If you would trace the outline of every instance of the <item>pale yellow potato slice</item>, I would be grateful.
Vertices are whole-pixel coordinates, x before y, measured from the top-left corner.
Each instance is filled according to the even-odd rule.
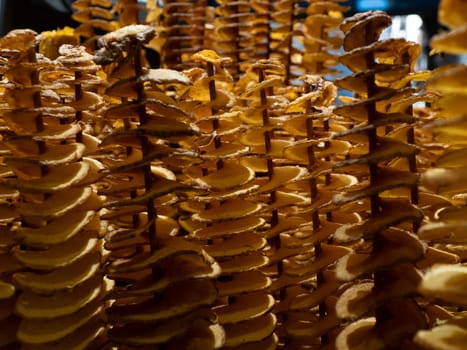
[[[229,199],[221,204],[199,212],[193,215],[193,220],[204,221],[217,221],[233,219],[255,214],[262,208],[261,204],[241,199]]]
[[[99,268],[101,263],[101,255],[97,252],[91,252],[70,264],[56,269],[51,272],[45,274],[41,274],[33,272],[18,272],[13,275],[13,281],[23,288],[28,290],[49,293],[57,290],[74,288],[78,284],[82,283],[93,276]]]
[[[62,165],[49,168],[49,172],[42,177],[33,179],[12,179],[7,181],[7,184],[22,191],[38,193],[44,193],[57,191],[68,188],[78,183],[85,178],[88,173],[89,165],[84,162],[77,162],[66,165]]]
[[[464,348],[467,341],[467,329],[453,324],[442,324],[427,330],[419,330],[414,337],[414,342],[424,349],[433,350],[461,350]]]
[[[236,187],[244,184],[250,181],[254,178],[254,172],[250,169],[239,164],[235,161],[225,161],[220,169],[210,174],[194,179],[196,183],[204,187],[209,187],[213,189],[224,190]]]
[[[9,161],[24,162],[32,162],[44,165],[56,165],[75,161],[82,157],[85,147],[83,144],[77,143],[66,144],[50,145],[47,147],[46,151],[38,155],[31,156],[31,155],[25,152],[13,142],[13,143],[7,145],[16,155],[16,157],[9,158],[5,158],[5,162],[7,165]]]
[[[455,303],[457,305],[466,305],[467,301],[466,295],[467,275],[467,269],[465,266],[457,265],[452,265],[440,264],[434,266],[424,274],[423,280],[419,287],[419,291],[424,295],[441,299],[451,303]]]
[[[265,224],[265,220],[259,217],[255,216],[246,216],[246,217],[225,221],[218,222],[208,226],[199,228],[194,230],[189,236],[198,239],[205,240],[224,237],[241,233],[254,230]]]
[[[370,273],[380,268],[391,265],[404,260],[416,260],[422,257],[425,251],[425,247],[421,241],[414,235],[406,231],[399,229],[388,229],[382,233],[380,239],[382,239],[384,249],[376,254],[370,254],[352,253],[345,256],[338,261],[336,267],[337,278],[343,281],[351,281],[364,274]]]
[[[69,290],[62,290],[49,295],[38,294],[28,291],[23,292],[18,298],[16,304],[16,312],[23,317],[27,319],[33,319],[37,318],[44,319],[49,319],[69,315],[76,312],[80,309],[100,296],[105,289],[102,281],[103,277],[100,273],[96,273],[93,277]]]
[[[24,216],[38,216],[45,219],[51,219],[59,217],[75,209],[90,198],[92,191],[91,187],[83,187],[79,188],[69,188],[57,191],[48,196],[42,202],[25,202],[19,203],[18,208],[19,213]]]
[[[46,225],[39,228],[24,228],[20,227],[16,231],[19,239],[26,244],[34,246],[44,246],[46,247],[52,244],[58,244],[64,242],[80,232],[87,224],[91,222],[95,215],[96,215],[94,211],[80,210],[73,213],[73,215],[65,215],[53,220]]]
[[[46,343],[59,340],[73,333],[88,322],[97,315],[103,311],[102,300],[95,300],[75,313],[61,317],[46,319],[23,319],[20,324],[17,334],[18,339],[22,342],[33,345]]]
[[[50,270],[67,265],[87,254],[98,249],[98,240],[96,232],[92,231],[82,231],[78,234],[76,234],[60,244],[53,245],[46,249],[42,250],[33,250],[27,249],[23,250],[18,246],[13,248],[13,253],[16,259],[23,265],[29,268],[43,270]]]
[[[251,293],[238,296],[232,303],[213,308],[219,318],[219,322],[222,324],[229,323],[235,323],[244,320],[246,320],[260,316],[269,311],[274,304],[274,298],[269,294],[263,291]]]

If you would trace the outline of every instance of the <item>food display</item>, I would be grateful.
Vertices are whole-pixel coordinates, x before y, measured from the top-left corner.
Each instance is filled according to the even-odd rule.
[[[0,349],[243,350],[463,349],[467,343],[466,302],[467,275],[466,220],[466,121],[467,69],[464,63],[449,64],[427,72],[416,69],[421,46],[404,39],[381,36],[393,19],[381,10],[345,15],[349,8],[342,0],[277,0],[197,1],[78,0],[73,3],[75,27],[39,32],[17,28],[0,39]],[[467,14],[462,0],[441,0],[438,21],[449,29],[431,38],[431,54],[466,54]],[[154,66],[154,51],[161,65]]]

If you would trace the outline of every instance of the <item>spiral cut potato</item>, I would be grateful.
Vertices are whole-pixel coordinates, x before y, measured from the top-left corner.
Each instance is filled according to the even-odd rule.
[[[255,35],[254,54],[255,59],[274,59],[282,62],[285,66],[285,84],[298,84],[297,78],[307,73],[318,74],[326,74],[331,71],[326,69],[323,63],[327,60],[327,66],[336,65],[337,61],[329,50],[340,49],[342,37],[338,34],[337,29],[342,17],[342,12],[348,9],[332,1],[307,1],[305,6],[304,2],[295,0],[279,1],[252,1],[252,6],[254,10],[254,18],[252,22],[252,31]],[[330,31],[334,31],[332,37]]]
[[[391,23],[390,17],[379,11],[360,13],[344,20],[340,27],[345,32],[344,45],[345,52],[340,60],[355,74],[336,81],[336,85],[355,92],[356,99],[349,104],[334,108],[334,113],[354,120],[356,125],[352,129],[336,134],[337,138],[351,141],[355,146],[350,150],[348,158],[335,164],[336,171],[348,172],[359,177],[359,183],[342,193],[333,196],[333,204],[344,206],[349,210],[359,212],[363,220],[356,223],[347,223],[335,230],[334,241],[350,244],[354,251],[337,262],[336,275],[339,280],[352,282],[339,297],[336,306],[337,317],[351,321],[336,338],[336,349],[369,349],[400,348],[409,344],[416,331],[426,327],[426,317],[412,296],[421,278],[416,262],[423,258],[426,251],[424,244],[414,235],[423,218],[423,212],[419,209],[420,197],[417,185],[418,179],[415,156],[417,151],[414,141],[412,102],[426,98],[408,84],[416,75],[411,74],[419,49],[415,44],[397,39],[378,40],[380,33]],[[366,278],[371,275],[375,277],[371,280]]]
[[[307,16],[304,25],[304,37],[303,39],[304,51],[302,59],[302,65],[306,73],[311,74],[337,74],[336,67],[338,63],[336,52],[341,46],[343,38],[342,32],[338,30],[339,26],[343,19],[343,15],[349,8],[338,3],[343,2],[339,0],[326,1],[312,0],[307,10]]]
[[[110,323],[109,338],[118,346],[138,346],[149,345],[155,348],[174,349],[195,347],[201,349],[218,348],[223,342],[224,332],[217,324],[216,315],[210,311],[208,306],[214,302],[218,293],[212,280],[219,274],[219,266],[203,249],[176,236],[178,230],[177,222],[171,218],[170,206],[177,204],[178,195],[190,191],[190,187],[177,181],[173,172],[164,166],[163,159],[173,157],[171,165],[177,167],[177,156],[184,157],[183,149],[172,148],[178,141],[197,132],[197,128],[189,123],[189,115],[158,87],[168,84],[185,85],[192,83],[181,73],[164,69],[149,70],[141,64],[141,48],[154,37],[155,31],[148,25],[131,25],[103,36],[99,40],[100,48],[95,57],[96,61],[109,65],[108,77],[111,83],[106,90],[107,95],[122,102],[111,106],[105,111],[105,117],[114,121],[114,126],[122,125],[111,132],[102,142],[115,155],[105,160],[106,183],[100,190],[108,199],[105,205],[107,213],[102,217],[112,222],[107,233],[105,248],[109,250],[108,275],[120,286],[112,292],[113,303],[106,313]]]
[[[161,66],[173,69],[181,70],[193,67],[195,64],[191,57],[195,53],[203,49],[207,49],[211,48],[210,42],[215,39],[212,38],[213,34],[212,22],[214,17],[214,9],[207,5],[207,0],[186,1],[172,0],[166,0],[159,12],[158,16],[164,19],[157,21],[161,30],[159,42],[155,42],[160,47],[161,61]],[[157,18],[151,17],[153,20]]]
[[[200,244],[220,265],[221,273],[216,282],[216,287],[219,293],[212,310],[219,318],[219,322],[225,330],[225,349],[275,348],[278,338],[273,334],[277,319],[270,311],[274,303],[274,299],[266,290],[272,281],[259,270],[268,263],[261,250],[266,244],[266,240],[254,231],[265,224],[260,214],[263,206],[247,196],[259,187],[254,183],[255,173],[250,168],[241,164],[239,157],[246,154],[250,148],[237,142],[238,132],[242,126],[239,112],[229,112],[232,102],[230,94],[222,89],[222,79],[229,79],[230,75],[222,66],[231,59],[218,56],[214,51],[204,50],[195,54],[192,59],[205,67],[205,71],[198,75],[191,88],[186,94],[190,101],[201,132],[200,137],[192,140],[191,148],[199,154],[203,162],[187,168],[184,175],[207,191],[184,203],[180,207],[187,213],[180,218],[180,224],[188,233],[188,238]]]
[[[238,79],[240,75],[244,70],[242,63],[251,61],[254,57],[254,48],[255,36],[252,30],[252,4],[248,1],[242,0],[238,1],[220,0],[218,2],[219,6],[215,8],[214,31],[215,40],[213,48],[223,57],[227,57],[232,60],[226,67],[234,78]]]
[[[4,124],[2,145],[6,151],[4,161],[10,173],[2,185],[16,191],[18,197],[12,204],[17,222],[11,229],[12,247],[9,254],[13,259],[9,269],[18,268],[11,276],[11,283],[17,291],[14,309],[20,319],[18,329],[13,329],[15,322],[8,326],[14,339],[25,349],[48,349],[65,347],[70,349],[95,348],[99,346],[104,330],[102,323],[105,295],[112,284],[103,277],[100,237],[102,229],[98,213],[103,203],[92,187],[99,163],[83,157],[87,146],[76,137],[82,130],[75,118],[67,118],[83,111],[88,107],[78,107],[84,97],[70,94],[68,107],[63,105],[58,90],[76,85],[73,72],[67,85],[55,81],[48,84],[40,80],[40,72],[59,71],[66,68],[37,54],[38,36],[30,30],[15,30],[0,40],[0,52],[9,58],[4,73],[5,79],[2,83],[5,89],[2,104],[2,112]],[[6,292],[7,285],[3,285],[3,298],[11,297]]]
[[[433,104],[436,120],[426,127],[434,133],[434,139],[446,145],[444,152],[439,156],[434,166],[421,175],[421,185],[439,194],[452,204],[438,210],[434,219],[422,226],[419,231],[420,237],[442,251],[452,253],[463,263],[467,257],[465,248],[466,238],[463,228],[466,224],[465,214],[466,208],[465,194],[466,190],[464,173],[467,168],[464,155],[467,151],[464,135],[465,131],[464,124],[467,117],[467,110],[461,100],[465,99],[467,92],[466,88],[467,70],[465,64],[452,64],[434,70],[427,82],[427,89],[441,95]],[[423,349],[463,349],[467,340],[467,320],[463,312],[455,312],[456,308],[465,308],[466,269],[464,265],[450,265],[442,264],[429,269],[425,274],[418,288],[422,294],[434,300],[430,306],[437,309],[432,318],[429,329],[417,332],[413,340]],[[467,21],[467,15],[462,10],[465,6],[462,1],[450,1],[442,0],[439,9],[439,21],[449,27],[450,31],[434,36],[430,44],[434,52],[444,52],[454,54],[467,54],[465,25]]]
[[[96,47],[96,42],[99,36],[105,33],[115,30],[119,27],[118,22],[113,20],[114,14],[113,3],[109,0],[75,0],[72,4],[72,6],[75,11],[72,15],[72,19],[81,24],[73,31],[78,35],[85,39],[83,45],[87,47],[92,52]]]
[[[337,190],[341,190],[355,183],[356,177],[343,174],[332,174],[332,162],[343,159],[351,144],[347,141],[333,140],[329,137],[338,130],[342,130],[342,126],[328,107],[334,102],[337,92],[334,85],[315,75],[303,76],[303,94],[288,105],[285,110],[286,118],[282,128],[296,139],[284,148],[283,155],[291,162],[306,167],[309,175],[303,180],[287,186],[289,191],[297,191],[308,198],[311,203],[295,211],[299,217],[306,220],[295,227],[291,227],[279,235],[284,245],[292,245],[288,248],[289,254],[283,259],[284,273],[278,280],[278,285],[282,286],[281,293],[283,297],[274,310],[283,316],[289,347],[312,345],[318,347],[332,346],[340,323],[334,312],[337,293],[340,284],[335,275],[334,266],[337,260],[349,253],[350,249],[334,244],[329,244],[334,231],[341,226],[340,222],[356,222],[360,218],[353,213],[337,212],[331,202],[332,196]],[[305,246],[307,254],[302,253]]]
[[[465,300],[465,198],[466,66],[461,64],[446,65],[431,73],[414,71],[420,46],[402,39],[378,40],[392,20],[384,12],[372,11],[342,19],[347,7],[340,0],[286,0],[218,1],[216,8],[207,0],[136,1],[78,0],[73,4],[79,27],[38,34],[30,30],[14,30],[0,40],[0,251],[0,349],[22,349],[283,350],[328,349],[462,349],[466,341]],[[441,0],[438,20],[450,30],[434,36],[431,53],[466,54],[466,18],[463,0]],[[322,77],[337,73],[337,64],[344,64],[351,73],[330,83]],[[162,68],[151,68],[146,48],[158,51]],[[352,92],[352,97],[338,96],[338,88]],[[417,109],[412,104],[427,101],[431,106]]]

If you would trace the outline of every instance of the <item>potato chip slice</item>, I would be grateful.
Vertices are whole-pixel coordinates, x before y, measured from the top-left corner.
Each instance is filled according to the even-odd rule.
[[[441,299],[457,305],[466,305],[466,290],[465,288],[467,276],[467,269],[465,266],[440,264],[434,266],[424,274],[423,280],[419,287],[419,291],[424,295]]]
[[[405,77],[409,72],[409,65],[399,65],[377,64],[375,68],[358,72],[354,74],[336,80],[335,84],[341,88],[365,95],[368,93],[368,87],[367,80],[373,77],[376,83],[381,82],[388,83],[395,82]]]
[[[276,317],[270,313],[249,320],[231,324],[223,324],[226,334],[225,346],[231,347],[238,346],[243,344],[262,340],[271,335],[275,328],[276,324]]]
[[[455,94],[467,94],[467,89],[464,87],[467,82],[467,66],[460,64],[450,64],[452,65],[447,65],[432,71],[431,75],[427,82],[427,88],[430,90],[438,91],[444,94],[452,93]]]
[[[40,115],[40,111],[33,109],[26,109],[16,109],[9,111],[4,112],[4,119],[7,125],[14,131],[18,134],[25,135],[29,135],[37,131],[37,121]]]
[[[211,259],[200,246],[189,242],[178,237],[168,237],[160,240],[158,243],[158,249],[152,253],[146,252],[142,252],[138,256],[127,259],[119,259],[114,261],[109,265],[108,270],[110,273],[117,272],[133,272],[147,268],[160,263],[166,259],[170,258],[170,257],[182,254],[195,254],[203,257],[207,262],[211,261]]]
[[[57,191],[68,188],[76,184],[80,181],[84,179],[87,174],[90,166],[84,162],[76,162],[66,165],[62,165],[51,167],[49,167],[49,172],[42,177],[33,179],[12,179],[7,181],[8,186],[27,192],[44,193]]]
[[[222,241],[211,244],[204,246],[204,248],[208,254],[214,258],[221,257],[226,257],[239,255],[244,254],[262,249],[266,244],[266,240],[259,235],[252,234],[250,231],[245,233],[240,233],[224,239]]]
[[[193,220],[204,221],[217,221],[233,219],[255,214],[257,212],[262,208],[262,205],[258,203],[254,203],[246,200],[240,199],[229,199],[222,203],[218,206],[214,206],[208,209],[202,211],[193,215]]]
[[[83,144],[77,143],[72,143],[70,144],[50,145],[45,152],[38,155],[28,155],[22,154],[21,158],[17,157],[7,158],[5,160],[7,163],[9,158],[16,161],[31,162],[36,162],[42,165],[57,165],[62,163],[66,163],[75,161],[82,157],[85,147]],[[14,152],[21,152],[21,151],[14,143],[8,144],[7,142],[7,146]]]
[[[368,99],[363,100],[359,100],[345,105],[337,106],[333,109],[333,112],[338,115],[354,120],[358,122],[364,122],[368,121],[369,108],[373,108],[372,106],[379,100],[383,99],[387,97],[393,93],[387,92],[382,95],[383,96],[372,97]]]
[[[349,51],[366,45],[370,42],[377,41],[380,35],[384,29],[390,26],[392,22],[391,17],[382,11],[369,11],[364,13],[364,15],[358,15],[358,20],[346,19],[341,25],[341,29],[345,30],[344,45],[345,51]]]
[[[430,246],[427,248],[423,259],[417,261],[416,266],[420,269],[424,271],[430,268],[435,265],[440,264],[458,264],[461,259],[455,250],[456,249],[449,249],[452,247],[462,247],[462,245],[458,245],[450,244],[444,245],[439,243],[434,245],[436,248]]]
[[[322,244],[322,253],[314,261],[310,261],[305,263],[301,262],[297,262],[292,259],[284,260],[284,271],[288,276],[301,278],[305,279],[310,278],[320,270],[333,263],[344,256],[345,256],[352,251],[348,248],[340,246],[335,246],[326,244]],[[279,289],[283,283],[279,279],[275,285],[275,289]]]
[[[258,291],[263,290],[271,285],[271,279],[258,270],[251,270],[226,276],[217,282],[217,287],[219,292],[219,296],[231,296],[244,293]]]
[[[371,195],[380,193],[387,190],[399,187],[410,187],[415,185],[418,181],[418,175],[413,173],[388,168],[380,169],[378,177],[373,183],[372,185],[358,190],[350,190],[349,192],[337,194],[333,196],[333,203],[339,205],[344,204],[359,199],[371,196]],[[355,187],[361,187],[361,183]]]
[[[323,272],[324,280],[317,288],[310,293],[299,294],[294,297],[290,302],[290,310],[303,310],[311,308],[316,306],[323,302],[327,296],[331,295],[335,291],[336,291],[340,284],[336,279],[334,271],[324,270]]]
[[[206,278],[215,277],[220,274],[220,267],[214,260],[208,261],[204,258],[198,255],[190,254],[185,254],[174,256],[158,265],[162,275],[155,281],[151,273],[137,281],[132,286],[120,290],[116,288],[110,295],[116,298],[121,298],[135,296],[151,295],[155,293],[159,293],[172,284],[184,280],[199,278]],[[113,274],[109,274],[109,278],[114,278]],[[116,273],[115,278],[119,278]]]
[[[50,219],[61,216],[80,205],[90,198],[92,191],[92,189],[88,187],[83,187],[81,188],[71,188],[64,190],[55,192],[42,201],[23,202],[18,205],[18,211],[25,216],[39,216],[45,219],[49,218]]]
[[[23,350],[58,350],[62,349],[75,350],[82,350],[93,346],[93,342],[104,334],[104,328],[98,319],[92,319],[74,332],[60,339],[60,340],[49,343],[35,344],[22,344]]]
[[[237,218],[233,220],[229,221],[223,221],[201,228],[194,230],[190,236],[199,239],[211,239],[223,237],[254,230],[262,226],[266,222],[262,218],[255,216],[248,216],[241,218]]]
[[[454,150],[448,151],[448,150],[443,153],[436,161],[436,165],[437,167],[446,168],[454,168],[467,165],[465,161],[467,155],[467,151],[466,147],[461,149]]]
[[[455,120],[451,123],[460,123],[464,122],[463,117],[467,112],[467,108],[464,102],[465,100],[465,94],[447,94],[439,97],[433,101],[432,106],[436,112],[436,117],[447,118],[452,118]],[[444,125],[440,122],[438,122],[442,124],[438,127],[435,121],[433,126],[437,126],[437,130],[444,131],[444,129],[448,129],[448,133],[449,132],[455,133],[457,127],[449,128],[450,125]],[[458,133],[463,134],[463,130],[459,128]]]
[[[290,183],[295,182],[304,177],[307,173],[306,169],[302,167],[296,166],[281,166],[274,168],[272,175],[269,181],[258,189],[258,193],[263,193],[272,191],[285,185]]]
[[[335,298],[333,297],[328,297],[325,302],[327,310],[329,310],[324,318],[317,320],[313,322],[315,320],[288,320],[285,324],[286,329],[288,334],[297,337],[317,337],[322,336],[326,334],[339,325],[341,321],[337,317],[334,310]]]
[[[200,307],[211,304],[216,298],[217,292],[213,282],[207,279],[189,279],[187,280],[175,282],[164,289],[155,302],[154,298],[148,302],[127,305],[123,302],[116,301],[107,311],[109,320],[128,323],[138,322],[155,322],[171,318],[175,318],[199,308]]]
[[[75,137],[77,133],[81,131],[81,127],[77,124],[51,124],[49,125],[45,125],[43,131],[36,132],[32,137],[35,141],[52,140],[58,140],[62,141],[68,138]]]
[[[461,220],[450,222],[429,222],[424,225],[419,229],[419,233],[420,239],[435,242],[445,243],[460,244],[465,244],[467,241],[466,228],[467,230],[467,220]]]
[[[446,195],[459,193],[467,191],[467,185],[464,180],[467,175],[467,167],[460,167],[458,168],[431,168],[424,172],[421,177],[421,182],[423,186],[434,191],[434,192]]]
[[[234,256],[224,261],[220,261],[219,264],[221,266],[221,270],[224,275],[227,275],[235,273],[249,271],[257,269],[266,265],[269,263],[269,259],[260,251],[256,251],[249,254],[243,255]]]
[[[339,280],[346,281],[351,281],[364,274],[371,273],[376,270],[405,260],[417,260],[423,256],[425,249],[424,245],[420,242],[416,236],[404,230],[392,228],[383,232],[381,238],[384,242],[383,245],[384,249],[376,254],[362,254],[352,253],[345,256],[339,260],[336,266],[336,273]]]
[[[222,326],[217,324],[214,324],[205,328],[197,326],[189,328],[183,335],[175,337],[163,345],[168,350],[172,350],[196,348],[200,349],[217,349],[223,346],[225,337],[225,333]]]
[[[260,341],[241,344],[235,347],[231,347],[230,350],[254,350],[258,349],[267,350],[272,350],[277,349],[279,343],[279,339],[275,333],[272,333],[270,336]]]
[[[244,184],[250,181],[254,178],[254,172],[250,169],[239,164],[235,161],[228,160],[223,162],[222,168],[212,173],[205,176],[199,177],[195,179],[196,183],[204,187],[208,187],[215,190],[224,190],[233,188]]]
[[[415,344],[425,349],[435,349],[458,350],[462,349],[465,345],[467,340],[467,330],[463,327],[453,324],[440,324],[428,330],[419,330],[414,337]]]
[[[271,309],[274,304],[274,298],[270,295],[262,291],[251,293],[243,295],[239,295],[232,304],[215,307],[214,309],[219,318],[220,324],[233,323],[257,317],[262,315]]]
[[[327,82],[323,82],[316,91],[313,91],[309,93],[306,93],[295,99],[289,103],[286,109],[286,113],[304,113],[306,110],[306,106],[308,103],[314,107],[325,106],[329,106],[335,99],[337,95],[337,89],[333,83]]]
[[[54,270],[45,274],[40,274],[33,272],[18,272],[13,275],[13,280],[21,287],[28,290],[48,293],[62,289],[72,288],[92,277],[98,271],[100,264],[100,254],[96,252],[92,252],[76,260],[72,263]]]
[[[50,222],[46,225],[38,228],[33,228],[19,227],[16,232],[18,236],[18,239],[28,245],[36,247],[46,247],[52,244],[56,244],[64,242],[82,230],[85,226],[91,222],[95,215],[94,211],[82,210],[70,216],[66,215],[60,217]]]
[[[393,61],[394,61],[400,51],[407,50],[412,63],[414,58],[418,56],[419,49],[413,44],[407,43],[405,39],[399,38],[391,38],[377,41],[365,46],[359,47],[345,53],[339,58],[340,62],[350,69],[351,71],[355,73],[369,69],[368,62],[366,61],[366,57],[369,53],[373,53],[376,58],[384,58],[391,57]],[[390,64],[394,62],[381,62],[379,63],[386,63]]]
[[[465,40],[466,35],[467,37],[467,26],[464,22],[464,24],[448,32],[438,34],[433,36],[430,41],[430,45],[432,49],[430,54],[445,53],[457,55],[461,55],[467,53],[467,46]]]
[[[143,205],[156,198],[163,196],[167,194],[172,193],[189,190],[193,190],[193,188],[180,183],[177,181],[168,180],[160,177],[152,181],[151,187],[143,194],[134,198],[128,199],[123,199],[106,203],[103,205],[107,208],[113,208],[125,206]]]
[[[408,263],[402,263],[386,271],[388,277],[387,282],[375,289],[374,282],[364,282],[353,285],[344,291],[337,302],[336,309],[339,318],[354,320],[359,318],[381,305],[385,303],[387,299],[392,298],[403,297],[410,294],[415,293],[422,277],[420,272],[414,268],[414,266]]]
[[[105,111],[105,117],[113,119],[120,119],[132,117],[135,118],[139,117],[141,109],[145,106],[147,111],[149,111],[160,116],[164,116],[168,118],[176,118],[183,119],[187,117],[187,113],[176,105],[177,104],[172,103],[166,99],[152,98],[148,98],[138,101],[131,101],[112,106]]]
[[[74,8],[79,10],[72,15],[72,18],[76,21],[81,23],[86,22],[92,18],[97,17],[109,20],[113,19],[114,13],[108,9],[104,7],[92,6],[94,4],[88,4],[87,7],[82,6],[81,7],[79,3],[76,7],[73,3]]]
[[[97,240],[96,233],[91,231],[85,231],[73,236],[62,243],[53,246],[45,250],[23,250],[18,247],[13,248],[14,257],[25,266],[33,269],[44,270],[52,270],[58,267],[62,267],[71,263],[85,255],[95,250],[97,246]]]
[[[394,226],[409,220],[419,222],[423,219],[423,212],[417,207],[404,200],[383,200],[381,203],[381,213],[373,216],[362,222],[354,224],[345,224],[337,228],[333,237],[338,242],[346,242],[353,241],[368,237],[378,233],[390,226]]]
[[[308,140],[304,141],[299,141],[289,147],[284,148],[284,156],[288,159],[300,164],[309,164],[310,162],[309,148],[312,147],[315,158],[324,158],[328,156],[337,155],[344,155],[346,151],[350,148],[350,144],[346,141],[336,140],[331,140],[326,143],[321,142],[321,143],[317,140]]]
[[[70,290],[64,290],[56,292],[51,295],[44,295],[38,294],[28,291],[22,293],[19,297],[16,303],[16,312],[23,317],[27,319],[32,319],[36,318],[45,319],[49,319],[69,315],[78,311],[86,305],[96,299],[102,292],[102,275],[96,274],[92,277],[83,283],[76,286]]]
[[[103,308],[100,300],[95,300],[80,310],[72,314],[60,317],[48,319],[23,319],[18,329],[17,336],[19,340],[27,344],[41,344],[59,340],[60,339],[71,334],[91,320],[94,317],[101,312]]]
[[[444,0],[440,2],[438,10],[438,22],[450,28],[456,28],[465,24],[467,20],[467,5],[464,1],[454,0]]]
[[[369,317],[367,318],[363,318],[356,321],[345,327],[338,335],[336,339],[336,348],[343,350],[357,349],[376,350],[384,348],[384,344],[382,340],[377,338],[372,332],[376,322],[376,317]]]

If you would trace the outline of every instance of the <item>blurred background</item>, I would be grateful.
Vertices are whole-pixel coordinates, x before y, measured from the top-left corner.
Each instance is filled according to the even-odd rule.
[[[436,17],[439,0],[349,0],[345,4],[351,6],[352,10],[347,15],[357,12],[372,10],[383,10],[389,13],[393,18],[393,25],[382,34],[386,37],[402,37],[421,44],[423,51],[418,63],[418,69],[434,68],[447,63],[466,61],[465,56],[457,57],[452,57],[439,55],[429,56],[429,38],[441,30]],[[0,35],[2,36],[12,29],[19,28],[29,28],[38,32],[76,25],[71,18],[73,0],[0,0]],[[215,0],[210,0],[210,3],[215,4]],[[144,0],[139,0],[144,4]]]

